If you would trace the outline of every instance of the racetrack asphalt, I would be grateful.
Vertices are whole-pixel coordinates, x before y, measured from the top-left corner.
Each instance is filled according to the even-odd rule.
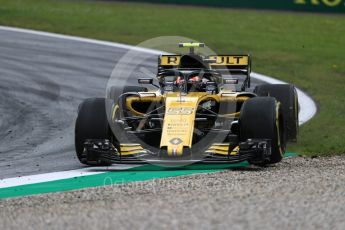
[[[0,168],[0,179],[83,168],[76,158],[74,150],[74,124],[77,114],[78,105],[85,99],[91,97],[104,97],[108,80],[116,64],[128,50],[123,48],[112,47],[83,42],[12,31],[0,30]],[[150,72],[155,73],[157,66],[157,56],[153,56],[137,68],[144,67]],[[136,78],[132,77],[127,84],[136,84]],[[253,79],[252,87],[259,83],[257,80]]]

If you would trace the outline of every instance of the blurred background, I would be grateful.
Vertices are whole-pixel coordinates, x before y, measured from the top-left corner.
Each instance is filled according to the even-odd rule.
[[[344,0],[278,0],[280,1],[272,0],[262,0],[258,1],[252,0],[129,0],[128,2],[139,2],[162,3],[172,4],[191,5],[201,6],[222,7],[241,8],[264,9],[286,10],[295,11],[302,11],[321,12],[325,12],[344,13],[345,9]]]

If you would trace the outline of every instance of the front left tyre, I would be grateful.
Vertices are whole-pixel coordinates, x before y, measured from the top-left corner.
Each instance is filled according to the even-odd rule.
[[[240,115],[239,120],[239,133],[240,141],[243,142],[247,141],[249,139],[267,139],[271,140],[271,155],[268,161],[259,165],[271,164],[280,162],[283,158],[285,152],[286,144],[286,137],[285,128],[282,110],[281,105],[282,104],[272,97],[255,97],[247,100],[242,106]]]

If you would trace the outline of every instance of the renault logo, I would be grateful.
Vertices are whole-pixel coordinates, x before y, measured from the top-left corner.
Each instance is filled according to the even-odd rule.
[[[178,145],[182,143],[183,141],[179,138],[174,138],[169,141],[172,145]]]

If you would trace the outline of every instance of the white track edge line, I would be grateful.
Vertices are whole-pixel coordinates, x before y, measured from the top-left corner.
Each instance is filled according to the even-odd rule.
[[[51,181],[76,177],[83,176],[96,175],[94,174],[105,173],[103,172],[98,172],[90,171],[90,168],[85,168],[74,170],[64,171],[48,173],[26,176],[2,179],[0,181],[0,189],[4,188],[17,186]],[[100,45],[105,46],[115,47],[123,49],[129,49],[141,52],[160,55],[159,54],[166,53],[158,50],[139,47],[118,43],[80,37],[40,31],[28,29],[17,28],[4,26],[0,26],[0,30],[31,34],[49,37],[64,39],[81,42]],[[299,89],[297,89],[299,99],[300,111],[299,115],[300,121],[300,125],[304,124],[312,118],[316,114],[317,110],[316,104],[311,97],[309,97],[306,93]],[[256,79],[264,81],[271,84],[286,84],[286,82],[281,81],[268,76],[256,73],[252,73],[252,77]],[[113,165],[114,169],[118,169],[116,165]],[[127,168],[134,167],[136,166],[127,166]],[[125,165],[121,170],[126,168]],[[94,168],[91,170],[95,170]]]
[[[9,178],[3,179],[0,180],[0,191],[4,188],[12,187],[16,186],[32,184],[47,182],[78,177],[95,175],[100,174],[111,171],[117,171],[124,170],[136,167],[139,165],[133,165],[117,164],[119,165],[114,165],[107,167],[88,167],[80,169],[74,170],[55,172],[40,174],[26,176]]]

